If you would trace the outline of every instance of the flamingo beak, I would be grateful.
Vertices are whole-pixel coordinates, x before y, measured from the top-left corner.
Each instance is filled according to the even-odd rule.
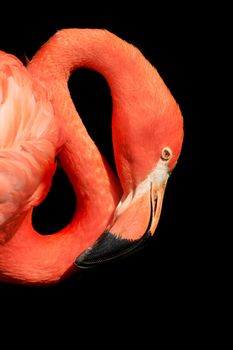
[[[131,203],[127,209],[113,220],[113,223],[104,232],[92,246],[86,250],[76,259],[75,264],[77,267],[84,268],[89,268],[121,258],[142,248],[155,231],[159,220],[162,206],[163,198],[168,176],[163,183],[160,183],[159,187],[151,182],[148,190],[142,195],[139,198],[133,199]]]

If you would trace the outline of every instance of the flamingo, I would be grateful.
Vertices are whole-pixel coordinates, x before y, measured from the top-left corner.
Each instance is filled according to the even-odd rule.
[[[7,282],[41,285],[55,283],[82,267],[90,267],[119,257],[134,249],[155,232],[160,216],[166,183],[177,162],[182,147],[183,135],[183,118],[179,107],[157,71],[137,48],[108,31],[100,29],[63,29],[54,34],[40,49],[25,68],[16,57],[0,51],[0,279]],[[110,87],[113,107],[112,116],[112,137],[118,180],[86,130],[70,96],[67,83],[72,71],[82,67],[92,69],[103,75]],[[70,223],[64,229],[52,235],[44,236],[35,231],[32,225],[32,209],[42,202],[49,190],[56,167],[56,157],[58,157],[75,190],[77,203],[75,213]]]

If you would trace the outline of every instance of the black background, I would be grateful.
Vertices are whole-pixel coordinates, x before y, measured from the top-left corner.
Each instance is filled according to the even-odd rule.
[[[57,305],[62,306],[89,309],[95,305],[100,305],[101,310],[109,310],[109,314],[123,311],[125,315],[139,309],[151,310],[152,316],[159,308],[165,312],[176,310],[176,316],[181,310],[184,318],[199,309],[200,301],[208,302],[208,296],[205,288],[211,271],[209,263],[204,257],[206,253],[205,241],[207,222],[205,210],[209,200],[203,193],[203,176],[206,164],[203,160],[204,141],[206,126],[209,122],[207,89],[209,85],[210,66],[209,62],[214,49],[211,43],[216,40],[215,18],[211,8],[205,9],[201,7],[183,5],[179,7],[166,4],[161,9],[156,2],[153,9],[150,4],[136,5],[127,12],[124,6],[115,3],[96,8],[91,5],[84,9],[77,3],[57,5],[52,10],[41,4],[35,4],[26,8],[18,5],[6,10],[6,17],[0,21],[0,49],[13,54],[25,62],[25,57],[31,58],[43,43],[60,28],[71,27],[105,28],[138,47],[157,69],[179,104],[183,114],[185,135],[182,152],[177,166],[168,183],[161,216],[155,239],[139,253],[113,265],[75,275],[57,285],[44,288],[15,286],[0,284],[0,293],[4,298],[8,298],[17,305],[23,302],[35,308],[35,300],[43,302],[48,300],[55,310]],[[104,79],[96,73],[83,70],[72,75],[69,83],[73,99],[90,133],[110,163],[114,164],[111,149],[110,121],[111,107],[111,100],[108,87]],[[40,231],[55,230],[67,221],[72,210],[73,196],[64,174],[57,173],[49,200],[34,213],[34,223]],[[126,307],[117,311],[116,302]],[[68,209],[64,210],[64,200]],[[203,194],[200,201],[200,190]],[[64,185],[65,191],[61,191]]]

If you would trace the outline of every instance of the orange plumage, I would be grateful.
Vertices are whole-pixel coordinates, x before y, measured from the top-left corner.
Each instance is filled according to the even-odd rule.
[[[109,32],[101,30],[75,29],[68,29],[56,33],[38,52],[26,68],[14,57],[1,52],[0,57],[0,279],[18,283],[35,283],[39,284],[56,282],[73,269],[74,260],[88,248],[78,261],[90,260],[100,248],[102,255],[105,240],[97,240],[107,227],[108,233],[114,236],[114,242],[136,242],[147,232],[153,235],[159,219],[166,182],[179,157],[183,136],[183,123],[181,114],[178,106],[156,70],[143,56],[139,50]],[[104,75],[111,89],[113,108],[112,124],[114,153],[120,184],[88,134],[72,102],[67,85],[68,79],[73,70],[80,67],[86,67],[96,70]],[[42,201],[47,193],[55,170],[54,156],[58,156],[73,185],[79,205],[71,222],[65,229],[51,236],[41,236],[32,228],[31,215],[33,207]],[[120,254],[108,245],[107,250],[113,250],[116,257]]]

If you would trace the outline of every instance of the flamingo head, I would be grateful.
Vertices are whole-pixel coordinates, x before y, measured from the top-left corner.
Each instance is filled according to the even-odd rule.
[[[183,139],[183,119],[179,108],[169,91],[164,87],[160,98],[156,102],[154,108],[150,108],[147,114],[147,118],[138,117],[138,124],[134,129],[132,125],[125,130],[121,136],[121,140],[126,140],[131,139],[130,144],[121,143],[117,144],[117,158],[118,172],[124,192],[123,196],[117,207],[112,221],[109,225],[106,230],[94,244],[80,255],[76,261],[76,266],[85,268],[111,261],[123,256],[135,250],[143,245],[147,238],[153,235],[159,222],[165,190],[168,179],[176,165],[181,151]],[[141,109],[137,106],[135,110],[134,115]]]

